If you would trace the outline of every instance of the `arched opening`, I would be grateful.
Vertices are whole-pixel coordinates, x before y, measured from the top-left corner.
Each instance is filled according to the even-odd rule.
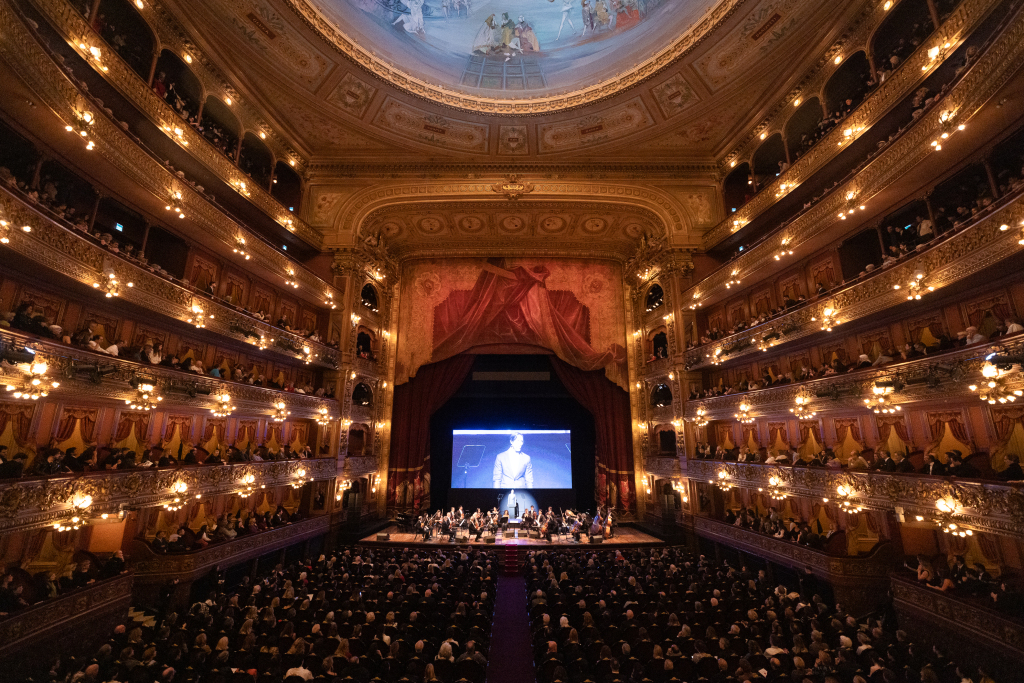
[[[662,306],[664,302],[664,290],[659,284],[655,283],[648,290],[645,304],[646,312],[651,312]]]
[[[353,389],[352,400],[354,405],[367,407],[372,405],[373,399],[373,394],[371,388],[366,384],[361,382]]]
[[[356,353],[358,357],[370,360],[374,360],[374,339],[367,331],[361,331],[357,334],[356,345]]]
[[[734,212],[753,196],[755,192],[749,164],[744,162],[732,170],[726,177],[723,183],[723,196],[725,208],[727,214]]]
[[[203,107],[202,120],[200,131],[210,142],[227,156],[234,161],[237,148],[240,130],[240,125],[237,119],[224,102],[213,96],[209,96]]]
[[[147,23],[139,14],[135,6],[126,0],[102,0],[92,25],[104,39],[138,75],[148,82],[149,74],[155,51],[156,40],[153,32]]]
[[[269,190],[271,171],[273,167],[273,155],[259,137],[251,132],[247,132],[243,138],[239,159],[239,167],[253,179],[254,183]]]
[[[786,140],[791,156],[794,161],[805,153],[822,135],[822,125],[823,114],[820,100],[815,96],[803,103],[790,118],[785,125]]]
[[[302,192],[300,179],[297,173],[284,161],[278,161],[275,167],[273,183],[271,189],[272,196],[292,211],[297,210],[300,205]]]
[[[662,331],[655,334],[651,340],[651,350],[652,358],[655,359],[667,358],[668,354],[668,342],[666,332]]]
[[[668,385],[664,384],[657,384],[652,390],[650,396],[650,404],[655,407],[664,407],[672,405],[672,392]]]
[[[873,34],[869,44],[879,83],[883,82],[913,51],[934,30],[926,0],[900,0]]]
[[[163,50],[157,61],[152,88],[155,93],[161,97],[186,119],[196,119],[200,113],[200,106],[203,101],[203,89],[200,81],[186,64],[174,53],[168,50]]]
[[[753,172],[759,185],[766,184],[788,167],[785,147],[780,133],[776,133],[766,139],[755,152],[752,159]]]
[[[33,144],[0,120],[0,163],[0,167],[5,168],[16,178],[18,187],[26,189],[32,181],[34,170],[40,156]],[[7,174],[0,170],[0,180],[4,179]]]
[[[362,501],[364,497],[366,485],[362,479],[355,479],[349,483],[349,487],[343,491],[341,504],[343,509],[354,510],[359,510],[362,505]]]
[[[676,455],[676,431],[672,428],[666,427],[661,429],[657,432],[658,436],[658,449],[659,455],[667,457]]]
[[[827,81],[824,88],[824,96],[827,109],[834,118],[842,118],[849,114],[862,100],[874,83],[869,63],[865,51],[859,51],[846,59]]]
[[[361,302],[364,307],[374,312],[378,312],[378,297],[376,289],[372,284],[368,283],[362,287],[361,294]]]
[[[348,457],[359,457],[365,455],[369,445],[367,437],[368,433],[367,426],[359,424],[354,424],[350,427],[347,450]]]

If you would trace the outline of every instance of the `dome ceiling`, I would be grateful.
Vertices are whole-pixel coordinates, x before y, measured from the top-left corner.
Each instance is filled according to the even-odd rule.
[[[399,76],[393,80],[415,94],[435,96],[448,104],[483,112],[554,111],[605,96],[632,82],[637,71],[648,74],[693,45],[727,15],[736,0],[720,0],[710,6],[703,0],[291,0],[293,6],[328,40],[358,58],[379,74]]]

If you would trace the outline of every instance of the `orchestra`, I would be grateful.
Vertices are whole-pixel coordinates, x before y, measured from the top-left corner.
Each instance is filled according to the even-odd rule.
[[[597,509],[593,516],[586,512],[569,509],[556,511],[551,507],[539,511],[530,506],[523,514],[519,527],[526,533],[534,531],[543,539],[553,543],[554,536],[565,536],[579,543],[595,537],[609,539],[614,535],[613,511],[607,507]],[[468,516],[462,506],[458,508],[452,507],[446,514],[439,510],[432,514],[426,513],[420,515],[412,524],[415,539],[420,536],[425,541],[447,539],[450,543],[454,541],[460,529],[466,529],[469,539],[480,542],[485,534],[497,537],[498,531],[507,532],[510,521],[510,511],[506,509],[500,512],[496,506],[486,513],[478,508]]]

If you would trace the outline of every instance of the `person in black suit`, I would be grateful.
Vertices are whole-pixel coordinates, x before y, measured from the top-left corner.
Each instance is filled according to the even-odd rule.
[[[914,473],[915,471],[912,463],[906,458],[904,453],[900,452],[897,452],[894,457],[895,461],[895,471],[901,473]]]
[[[1006,468],[999,473],[998,478],[1003,481],[1015,481],[1024,480],[1024,471],[1021,467],[1018,456],[1014,454],[1008,454],[1006,458],[1009,464]]]
[[[947,467],[939,461],[935,456],[930,453],[926,453],[924,456],[924,464],[919,472],[921,474],[925,474],[943,476],[947,474]]]

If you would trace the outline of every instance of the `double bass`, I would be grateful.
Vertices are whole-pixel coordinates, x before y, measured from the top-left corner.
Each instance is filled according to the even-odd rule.
[[[603,528],[603,537],[606,539],[610,538],[612,534],[612,523],[613,525],[612,516],[610,509],[606,514],[605,522]]]

